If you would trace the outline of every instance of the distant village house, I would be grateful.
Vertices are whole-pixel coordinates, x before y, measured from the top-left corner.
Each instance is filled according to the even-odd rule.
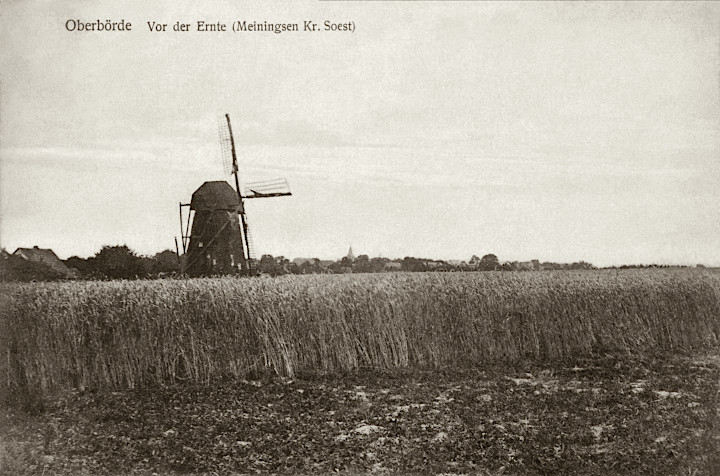
[[[42,264],[46,266],[63,278],[74,279],[79,277],[79,272],[77,269],[69,267],[59,259],[57,255],[50,249],[43,249],[36,246],[32,248],[18,248],[12,255],[17,256],[29,261]]]

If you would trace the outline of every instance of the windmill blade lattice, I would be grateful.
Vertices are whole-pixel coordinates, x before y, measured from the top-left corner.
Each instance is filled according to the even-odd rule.
[[[245,236],[248,252],[248,258],[250,261],[252,263],[252,261],[256,260],[255,247],[254,239],[250,229],[247,216],[245,216],[246,232],[246,236]]]
[[[245,185],[243,196],[245,198],[251,198],[270,197],[291,195],[290,187],[286,179],[282,178],[270,180],[249,183]]]
[[[232,142],[228,125],[224,116],[218,118],[218,126],[221,149],[221,156],[224,172],[229,175],[232,174],[238,170],[237,165],[233,160],[232,147]]]

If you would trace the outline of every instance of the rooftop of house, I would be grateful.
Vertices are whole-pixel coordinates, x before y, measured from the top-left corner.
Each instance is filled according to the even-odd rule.
[[[69,275],[71,271],[58,257],[51,249],[45,249],[35,246],[32,248],[18,248],[13,254],[21,257],[30,261],[42,263],[49,267],[53,270],[63,275]]]

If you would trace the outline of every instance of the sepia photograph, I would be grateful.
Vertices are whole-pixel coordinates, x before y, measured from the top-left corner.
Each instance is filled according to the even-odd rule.
[[[0,475],[440,474],[445,475],[720,475],[720,3],[706,1],[334,0],[170,2],[0,0]]]

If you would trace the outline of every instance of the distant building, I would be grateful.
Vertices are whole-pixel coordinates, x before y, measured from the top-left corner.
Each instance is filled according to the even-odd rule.
[[[514,269],[520,271],[538,271],[541,269],[540,264],[538,260],[531,260],[533,261],[519,262],[516,261],[512,263]]]
[[[355,260],[355,256],[353,253],[352,246],[350,246],[349,251],[346,257],[347,257],[348,260],[352,262],[353,261]]]
[[[398,262],[388,262],[384,264],[384,269],[387,271],[398,271],[402,269],[402,263]]]
[[[51,249],[42,249],[36,246],[32,248],[19,248],[12,254],[26,260],[42,264],[46,266],[61,276],[67,278],[75,278],[79,277],[79,272],[75,268],[71,268],[64,264]]]

